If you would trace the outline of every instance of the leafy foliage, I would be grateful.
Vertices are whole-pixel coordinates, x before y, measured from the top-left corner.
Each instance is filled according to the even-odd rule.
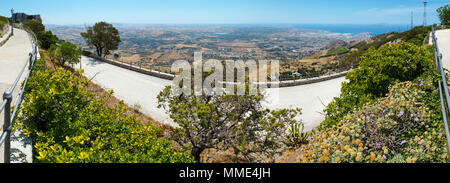
[[[1,20],[0,21],[0,28],[3,28],[6,24],[7,26],[6,22],[5,22]]]
[[[199,162],[201,153],[206,149],[211,148],[219,150],[234,150],[236,156],[241,155],[245,157],[250,161],[261,161],[263,157],[272,157],[284,148],[287,137],[287,128],[294,124],[301,123],[293,118],[300,114],[300,109],[285,109],[277,111],[272,111],[265,109],[261,106],[262,95],[225,95],[227,94],[209,96],[205,95],[198,96],[192,95],[188,95],[175,96],[171,94],[171,87],[167,86],[158,96],[159,106],[167,110],[171,118],[180,126],[176,130],[175,140],[185,147],[191,149],[191,153]]]
[[[105,57],[106,55],[110,53],[111,50],[115,50],[118,49],[119,44],[121,41],[120,37],[119,32],[112,24],[109,24],[105,22],[98,22],[100,23],[96,23],[93,27],[87,27],[87,31],[82,33],[81,34],[82,37],[87,39],[86,41],[89,46],[92,46],[96,48],[97,55],[101,57]]]
[[[386,44],[390,43],[407,42],[412,43],[418,46],[422,46],[426,40],[428,41],[427,37],[431,30],[431,26],[424,27],[422,26],[418,26],[407,31],[399,33],[397,32],[392,32],[375,36],[370,39],[370,41],[362,41],[350,47],[350,48],[355,50],[343,55],[339,55],[337,58],[340,64],[337,66],[347,68],[350,66],[358,66],[361,56],[365,54],[370,48],[377,49]]]
[[[288,138],[286,143],[291,147],[295,147],[293,148],[299,147],[304,144],[308,142],[309,133],[305,132],[304,131],[304,124],[292,124],[290,128],[287,130],[289,130],[289,134],[287,138]]]
[[[444,127],[441,116],[439,106],[439,94],[436,86],[433,85],[439,76],[438,74],[431,72],[427,72],[424,76],[419,78],[413,82],[409,81],[396,84],[392,87],[387,97],[380,99],[375,103],[364,106],[361,110],[350,113],[345,118],[332,128],[320,130],[316,131],[314,138],[310,140],[308,145],[302,147],[302,153],[299,158],[299,162],[352,162],[405,163],[448,162],[449,159]]]
[[[437,11],[442,24],[446,25],[450,25],[450,5],[445,5],[445,6],[438,8]]]
[[[112,92],[108,95],[99,99],[93,94],[84,90],[88,81],[77,76],[79,72],[73,74],[69,71],[48,69],[44,71],[43,67],[36,67],[38,69],[30,79],[28,84],[22,111],[23,115],[27,117],[30,124],[22,127],[33,140],[34,148],[35,162],[46,163],[50,162],[67,163],[122,163],[129,162],[134,163],[143,162],[158,163],[181,162],[193,162],[193,158],[186,154],[173,149],[170,141],[161,139],[161,131],[149,125],[144,125],[133,115],[127,114],[126,108],[123,103],[112,108],[104,107]],[[41,59],[37,64],[42,66],[45,61]]]
[[[64,66],[66,63],[71,64],[75,64],[80,62],[81,56],[80,50],[79,50],[75,44],[68,42],[62,42],[58,45],[54,44],[50,46],[49,52],[52,59],[53,60],[57,62],[60,66]]]
[[[341,96],[330,103],[326,108],[327,118],[321,125],[322,128],[332,126],[342,119],[347,113],[369,102],[375,101],[387,93],[390,85],[400,82],[413,80],[425,72],[433,67],[433,61],[431,56],[427,49],[415,45],[410,43],[401,42],[396,44],[388,44],[377,50],[371,49],[361,57],[360,67],[352,71],[346,76],[347,82],[343,83],[341,91]]]
[[[57,44],[59,41],[58,37],[55,35],[50,31],[42,31],[37,33],[36,36],[37,37],[39,46],[44,49],[49,49],[53,44]]]
[[[8,18],[3,16],[0,16],[0,22],[2,22],[6,24],[9,24],[10,23]],[[1,25],[0,28],[2,27]]]
[[[40,32],[45,31],[45,26],[39,21],[33,19],[29,19],[24,22],[23,21],[23,26],[26,27],[30,28],[35,34],[39,33]]]

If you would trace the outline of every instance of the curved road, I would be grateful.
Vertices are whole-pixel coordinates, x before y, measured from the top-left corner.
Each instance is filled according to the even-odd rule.
[[[131,106],[139,104],[143,113],[160,122],[174,126],[176,126],[163,109],[157,109],[157,99],[156,97],[163,88],[171,84],[171,81],[158,78],[139,73],[118,67],[87,57],[82,56],[81,65],[85,76],[93,79],[92,81],[108,90],[111,89],[115,91],[114,95],[122,100],[126,103]],[[324,115],[321,113],[327,104],[335,97],[339,96],[341,84],[346,79],[343,77],[314,84],[284,88],[279,88],[279,101],[275,100],[276,89],[268,89],[267,101],[262,104],[270,109],[291,108],[302,108],[303,115],[298,117],[305,123],[305,130],[310,130],[318,126],[324,119]],[[74,67],[80,69],[80,64]]]

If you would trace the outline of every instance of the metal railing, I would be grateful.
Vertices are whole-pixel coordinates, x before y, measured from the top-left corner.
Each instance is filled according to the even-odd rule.
[[[434,56],[436,64],[436,68],[438,72],[442,75],[442,79],[439,82],[439,88],[441,105],[442,113],[445,126],[447,141],[449,149],[450,151],[450,134],[447,116],[448,115],[448,111],[450,108],[450,96],[447,83],[446,76],[444,69],[442,65],[442,55],[439,51],[439,49],[436,36],[435,33],[435,29],[433,25],[432,30],[432,40],[434,47]],[[447,103],[447,107],[446,109],[445,103]],[[444,98],[445,95],[445,100]]]
[[[32,51],[33,52],[29,53],[28,60],[22,68],[18,76],[13,84],[10,89],[4,92],[3,97],[2,103],[0,105],[0,114],[2,111],[4,112],[3,129],[1,133],[0,140],[0,146],[4,145],[3,146],[3,154],[0,154],[0,156],[3,156],[4,163],[10,163],[11,153],[11,141],[10,141],[12,129],[12,123],[16,116],[22,102],[24,98],[24,94],[28,79],[31,75],[34,64],[37,58],[37,41],[36,37],[32,31],[27,31],[29,34],[30,40],[32,43]],[[15,105],[12,107],[13,93],[20,81],[27,67],[29,71],[26,77],[23,82],[22,87],[17,97]],[[14,111],[11,114],[11,109]]]

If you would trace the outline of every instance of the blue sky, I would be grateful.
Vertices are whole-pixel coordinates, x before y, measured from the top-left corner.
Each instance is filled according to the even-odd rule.
[[[24,12],[30,14],[41,14],[45,24],[59,24],[63,25],[80,24],[90,24],[100,21],[106,21],[116,23],[172,24],[226,24],[279,23],[356,24],[374,24],[381,23],[410,25],[410,13],[414,11],[415,24],[420,25],[423,19],[423,7],[422,0],[293,0],[4,0],[0,9],[0,15],[10,17],[10,9],[14,8],[17,12]],[[430,0],[428,11],[428,23],[435,23],[439,22],[436,11],[437,8],[446,4],[450,4],[450,0]]]

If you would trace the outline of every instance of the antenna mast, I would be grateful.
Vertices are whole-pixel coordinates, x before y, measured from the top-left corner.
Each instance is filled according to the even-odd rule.
[[[424,15],[423,26],[425,27],[427,24],[427,18],[426,9],[428,2],[426,1],[424,1]]]

